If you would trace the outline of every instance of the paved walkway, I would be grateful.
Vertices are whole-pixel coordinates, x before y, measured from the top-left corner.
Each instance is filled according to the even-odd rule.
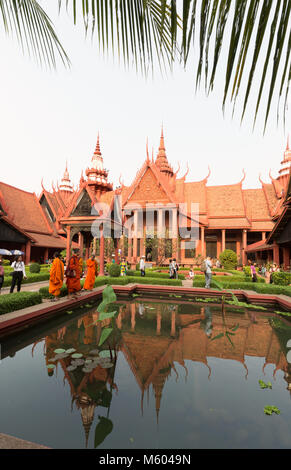
[[[45,281],[38,282],[32,283],[22,284],[21,287],[21,291],[27,291],[34,292],[38,291],[41,287],[44,287],[49,285],[49,281],[47,280]],[[2,288],[1,293],[2,294],[8,294],[10,291],[10,287],[11,286]],[[17,292],[17,288],[15,286],[14,293]]]
[[[8,435],[0,433],[0,449],[49,449],[48,447],[38,444],[32,443],[32,442],[21,439]]]

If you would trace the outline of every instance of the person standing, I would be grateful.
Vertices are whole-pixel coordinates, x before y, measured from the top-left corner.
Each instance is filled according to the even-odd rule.
[[[14,270],[12,276],[12,285],[11,283],[10,293],[13,293],[16,283],[17,285],[17,292],[20,292],[22,280],[27,278],[25,271],[25,266],[23,261],[22,256],[18,256],[12,264],[11,266]]]
[[[84,287],[85,290],[92,290],[94,286],[95,280],[95,278],[98,274],[98,267],[97,263],[95,259],[95,254],[92,254],[90,258],[88,259],[86,263],[87,267],[87,272]]]
[[[60,258],[60,253],[56,252],[55,254],[54,252],[54,260],[51,267],[50,271],[49,288],[49,293],[53,295],[54,296],[52,300],[53,301],[59,300],[61,288],[63,286],[64,274],[64,265]]]
[[[211,257],[209,256],[208,255],[205,261],[205,288],[209,289],[210,287],[212,275],[212,271],[211,270],[212,266]]]
[[[140,260],[140,266],[141,276],[145,276],[145,263],[144,256],[142,256]]]
[[[174,277],[174,270],[173,261],[171,258],[169,261],[169,275],[170,279],[173,279]]]
[[[2,259],[2,257],[0,257],[0,293],[1,295],[1,291],[4,281],[4,269]]]
[[[252,282],[257,282],[257,275],[256,270],[255,263],[252,262],[250,268],[251,272]]]
[[[79,250],[75,249],[72,256],[69,260],[65,275],[66,275],[66,282],[69,296],[72,294],[73,297],[80,295],[81,286],[80,281],[81,272],[80,269],[79,254]]]
[[[179,266],[176,260],[177,259],[173,259],[172,263],[173,265],[174,276],[172,276],[176,279],[178,279],[178,274]]]
[[[122,260],[120,264],[121,271],[119,272],[121,272],[121,276],[126,276],[127,266],[127,262],[126,264],[125,258],[122,258]]]

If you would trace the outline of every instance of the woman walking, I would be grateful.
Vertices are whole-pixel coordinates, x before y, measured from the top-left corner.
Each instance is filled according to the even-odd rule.
[[[13,293],[16,283],[17,285],[17,292],[20,292],[22,280],[27,278],[25,271],[25,266],[23,261],[22,256],[18,256],[11,266],[14,270],[12,276],[12,285],[11,283],[10,293]]]
[[[252,262],[250,268],[251,272],[252,282],[257,282],[256,264]]]
[[[53,301],[59,300],[61,287],[63,286],[64,274],[64,265],[60,258],[60,253],[55,252],[57,253],[54,253],[54,260],[51,267],[50,272],[49,289],[49,293],[53,295],[54,296],[52,300]]]

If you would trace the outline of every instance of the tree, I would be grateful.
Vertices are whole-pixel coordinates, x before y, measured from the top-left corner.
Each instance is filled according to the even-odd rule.
[[[226,269],[235,269],[237,266],[238,261],[237,258],[237,254],[232,250],[225,249],[220,255],[219,258],[221,263],[225,270]]]
[[[237,98],[242,95],[242,78],[245,74],[246,88],[244,92],[242,118],[244,117],[251,92],[254,88],[255,78],[259,79],[259,86],[254,114],[254,125],[262,102],[266,102],[265,117],[265,128],[269,116],[274,95],[278,97],[278,110],[284,95],[283,114],[285,119],[291,74],[291,41],[290,20],[291,0],[213,0],[185,0],[177,2],[176,0],[59,0],[59,12],[63,11],[63,5],[72,11],[75,25],[80,17],[83,21],[86,35],[90,29],[92,36],[96,33],[98,43],[104,49],[122,56],[127,65],[132,62],[146,74],[158,59],[160,66],[172,66],[175,60],[179,60],[186,66],[197,41],[199,46],[199,53],[197,59],[196,88],[200,85],[203,75],[207,93],[213,90],[219,65],[224,66],[225,80],[224,92],[222,102],[224,108],[228,97],[236,106]],[[23,48],[27,48],[39,61],[55,67],[57,54],[65,65],[69,65],[69,60],[54,30],[50,20],[36,0],[0,0],[0,7],[4,28],[7,33],[15,32]],[[227,60],[223,64],[221,51],[224,46],[227,52]],[[267,100],[261,98],[269,81]]]

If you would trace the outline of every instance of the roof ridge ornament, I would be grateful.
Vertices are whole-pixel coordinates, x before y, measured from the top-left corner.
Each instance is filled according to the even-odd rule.
[[[246,173],[244,168],[243,170],[243,176],[239,184],[241,184],[245,181],[246,177]]]

